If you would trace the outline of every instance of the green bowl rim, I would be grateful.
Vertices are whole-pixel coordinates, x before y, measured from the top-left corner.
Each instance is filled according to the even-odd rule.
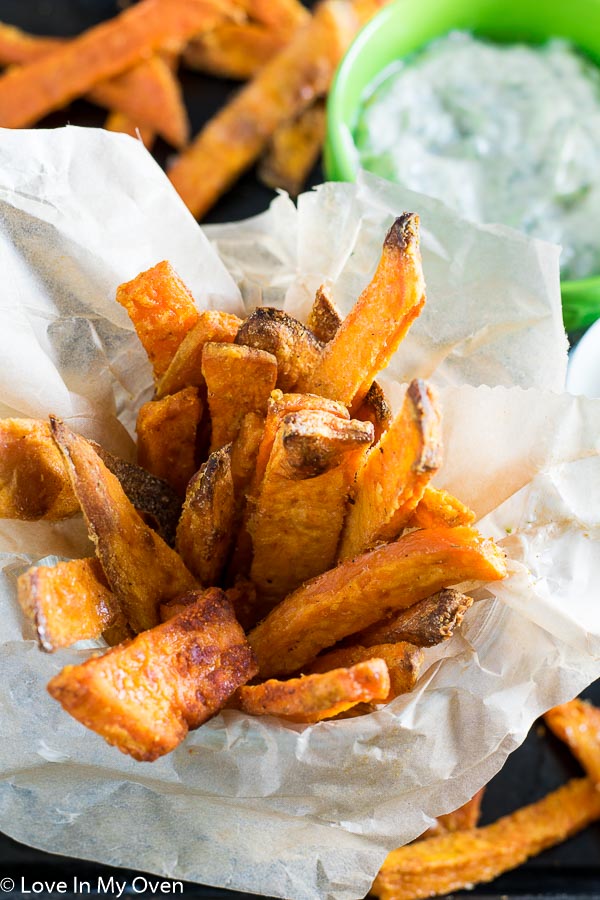
[[[348,127],[341,119],[339,111],[349,72],[356,59],[363,50],[363,45],[369,38],[372,32],[384,27],[387,19],[396,15],[396,10],[407,0],[397,0],[379,11],[356,35],[337,68],[327,101],[327,129],[325,163],[325,173],[327,178],[333,177],[331,173],[334,166],[335,179],[351,182],[355,181],[360,167],[352,160],[345,147],[344,135]],[[561,286],[569,290],[597,292],[600,301],[600,274],[580,279],[561,279]],[[563,304],[565,299],[569,302],[569,298],[563,298]]]

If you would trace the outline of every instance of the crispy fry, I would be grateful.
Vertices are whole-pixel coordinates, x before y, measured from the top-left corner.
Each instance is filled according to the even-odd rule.
[[[231,443],[210,454],[209,459],[189,483],[182,515],[177,531],[177,549],[188,568],[203,585],[209,586],[217,583],[223,570],[235,536],[236,505],[231,463]]]
[[[120,603],[130,626],[135,633],[158,624],[158,604],[194,588],[197,583],[178,555],[153,531],[144,523],[127,498],[117,478],[111,474],[88,442],[68,429],[61,421],[51,418],[53,436],[64,457],[71,482],[87,522],[89,534],[109,584]]]
[[[247,529],[252,538],[253,554],[250,577],[268,608],[304,581],[321,573],[333,564],[351,485],[373,436],[372,426],[317,410],[303,410],[285,416],[276,437],[261,487],[247,522]]]
[[[231,471],[236,494],[241,496],[244,490],[251,481],[255,471],[258,452],[263,438],[266,417],[250,411],[244,418],[237,436],[232,444],[231,459]]]
[[[283,30],[276,30],[253,22],[235,23],[225,22],[213,30],[192,39],[184,51],[183,62],[189,67],[219,77],[240,80],[246,80],[252,77],[281,49],[289,42],[291,34]]]
[[[236,439],[245,416],[249,413],[266,414],[268,399],[277,379],[277,362],[272,354],[259,350],[227,343],[206,343],[202,355],[202,373],[206,382],[212,429],[211,452]]]
[[[122,112],[112,111],[107,117],[104,126],[106,130],[118,133],[122,133],[141,140],[145,147],[151,151],[155,141],[156,135],[153,129],[146,126],[137,126],[131,118]]]
[[[427,528],[443,526],[452,527],[472,524],[475,520],[475,513],[463,504],[455,497],[446,491],[437,489],[429,484],[425,489],[422,497],[407,523],[407,527]]]
[[[52,52],[21,67],[12,69],[0,77],[0,124],[4,127],[25,127],[87,92],[98,84],[134,66],[144,58],[170,41],[184,41],[196,34],[213,27],[227,15],[229,7],[225,0],[169,0],[169,14],[165,15],[164,0],[141,0],[143,1],[112,19],[90,29]]]
[[[47,652],[70,646],[80,640],[99,638],[106,629],[117,624],[122,615],[118,601],[109,588],[98,560],[91,558],[60,562],[53,566],[34,566],[18,578],[18,599],[23,611],[33,622],[40,647]]]
[[[582,699],[576,699],[568,703],[555,707],[545,714],[544,721],[557,738],[565,742],[586,773],[595,785],[600,789],[600,710]]]
[[[151,362],[156,381],[167,371],[183,339],[198,321],[199,317],[192,295],[176,273],[168,261],[163,261],[126,283],[120,285],[117,291],[116,299],[127,311],[134,325],[139,338]]]
[[[175,748],[190,730],[197,728],[220,709],[234,691],[256,673],[256,667],[242,630],[235,619],[231,605],[221,590],[212,589],[205,592],[194,592],[198,602],[184,608],[180,614],[99,657],[92,658],[80,665],[66,667],[48,683],[48,692],[76,719],[99,734],[109,743],[138,760],[152,761]]]
[[[175,162],[168,174],[173,184],[193,215],[200,219],[216,201],[258,157],[279,125],[302,112],[313,100],[327,91],[336,67],[361,23],[350,4],[327,0],[317,7],[311,20],[298,30],[290,43],[268,62],[242,90],[208,122],[190,146]]]
[[[354,416],[362,421],[368,421],[373,424],[375,431],[375,441],[379,442],[392,423],[392,411],[381,385],[375,380],[371,386],[360,406]]]
[[[435,397],[430,387],[422,380],[415,378],[408,387],[401,410],[379,442],[370,452],[357,478],[357,489],[344,526],[339,553],[340,560],[353,557],[381,541],[393,540],[401,533],[418,503],[429,480],[441,464],[442,446],[441,421]]]
[[[265,155],[262,159],[258,169],[259,178],[268,187],[285,190],[293,197],[297,196],[303,188],[307,179],[321,152],[326,130],[326,115],[324,102],[318,101],[306,109],[297,117],[279,126],[273,134]]]
[[[333,339],[343,320],[342,316],[335,304],[326,285],[321,285],[318,289],[308,319],[308,326],[313,332],[319,341],[326,343]]]
[[[392,544],[385,545],[344,563],[303,585],[276,607],[250,635],[249,640],[255,651],[263,677],[298,671],[322,650],[400,609],[411,606],[440,589],[449,582],[456,583],[466,580],[495,581],[507,575],[503,553],[490,539],[484,539],[474,528],[463,527],[452,529],[441,528],[411,532]]]
[[[352,642],[369,647],[383,643],[408,642],[423,647],[430,647],[449,639],[462,622],[465,612],[473,603],[473,599],[454,589],[444,589],[383,621],[378,622],[351,637]]]
[[[308,11],[299,0],[240,0],[240,4],[249,17],[271,28],[282,30],[295,30],[297,26],[307,21],[309,17]]]
[[[188,386],[205,387],[205,382],[202,373],[202,353],[206,343],[232,343],[242,322],[237,316],[219,311],[208,310],[200,313],[195,325],[188,332],[179,346],[167,370],[158,383],[156,392],[158,398],[174,393]]]
[[[284,681],[270,680],[259,685],[240,687],[236,697],[242,710],[253,715],[268,715],[277,716],[296,722],[310,723],[334,716],[360,702],[385,699],[389,692],[390,684],[386,663],[380,659],[371,659],[346,668],[339,668],[320,674],[309,675]]]
[[[309,329],[297,320],[280,310],[268,307],[258,307],[241,325],[235,340],[236,344],[254,348],[271,353],[277,359],[277,388],[283,391],[292,391],[300,379],[313,368],[320,356],[321,346]]]
[[[409,643],[393,643],[366,647],[357,645],[336,649],[318,657],[306,670],[306,674],[320,673],[344,667],[349,667],[375,658],[384,660],[388,668],[390,683],[389,693],[385,696],[381,697],[381,701],[387,703],[397,696],[411,691],[416,684],[424,659],[423,650]]]
[[[2,419],[0,423],[0,518],[56,521],[75,515],[79,512],[79,504],[73,492],[61,455],[53,441],[47,423],[31,419]]]
[[[351,407],[351,411],[359,407],[378,372],[385,367],[414,320],[419,315],[425,300],[425,289],[419,247],[419,217],[411,213],[405,213],[394,222],[386,236],[381,257],[374,275],[331,341],[325,345],[319,362],[313,371],[299,385],[300,389],[337,399]],[[373,339],[365,341],[365,335],[372,335]]]
[[[197,434],[203,411],[203,405],[197,388],[188,387],[173,395],[144,404],[139,410],[136,427],[138,442],[138,462],[151,473],[171,485],[175,491],[181,495],[185,494],[187,484],[196,470],[196,446]]]
[[[477,883],[490,881],[501,873],[516,867],[530,857],[564,840],[600,817],[600,794],[589,779],[575,779],[535,803],[530,805],[485,827],[433,837],[402,847],[389,854],[372,887],[371,893],[383,900],[414,900],[442,895],[472,886]]]

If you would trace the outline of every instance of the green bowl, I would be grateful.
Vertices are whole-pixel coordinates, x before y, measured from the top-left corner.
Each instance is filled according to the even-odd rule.
[[[386,66],[451,30],[466,30],[496,41],[515,41],[541,43],[552,37],[565,37],[600,64],[600,0],[419,0],[398,0],[384,9],[359,33],[340,65],[329,97],[325,163],[326,176],[331,180],[354,181],[360,168],[352,134],[361,100],[366,88]],[[565,327],[569,331],[576,331],[587,327],[600,316],[600,276],[563,282],[561,286]]]

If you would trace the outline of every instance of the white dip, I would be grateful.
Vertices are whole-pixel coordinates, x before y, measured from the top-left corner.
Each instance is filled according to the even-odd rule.
[[[600,273],[600,69],[562,40],[554,40],[543,46],[495,45],[462,33],[453,33],[434,42],[420,52],[387,68],[365,96],[354,133],[362,167],[382,176],[438,198],[477,222],[501,222],[563,246],[561,262],[563,276],[572,279]]]

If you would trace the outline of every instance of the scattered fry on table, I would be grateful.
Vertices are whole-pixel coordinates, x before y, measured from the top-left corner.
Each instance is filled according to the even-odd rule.
[[[203,405],[196,387],[187,387],[176,393],[162,399],[146,402],[139,410],[136,427],[138,446],[138,463],[152,474],[164,480],[180,495],[184,495],[188,483],[198,468],[196,464],[196,450],[197,436],[203,411]]]
[[[418,840],[441,835],[441,834],[468,831],[477,827],[480,818],[482,801],[485,791],[485,787],[479,790],[472,798],[459,808],[449,813],[438,816],[436,820],[436,824],[427,830]]]
[[[152,627],[159,622],[159,603],[196,588],[195,580],[178,555],[149,527],[144,523],[126,496],[118,480],[106,467],[96,452],[84,438],[72,432],[61,422],[52,417],[51,424],[53,436],[64,457],[71,482],[88,526],[88,531],[110,587],[119,601],[129,624],[135,633]]]
[[[383,643],[369,647],[355,645],[332,650],[320,656],[305,669],[305,674],[323,673],[334,669],[350,667],[375,658],[384,660],[388,669],[390,685],[388,694],[380,700],[386,704],[396,697],[409,692],[414,688],[424,661],[423,649],[408,643]]]
[[[296,722],[310,723],[334,716],[361,702],[383,701],[389,693],[390,684],[386,663],[380,659],[371,659],[347,668],[340,668],[323,673],[303,676],[285,681],[269,680],[258,685],[239,688],[236,699],[242,710],[253,715],[273,715]]]
[[[265,154],[262,158],[258,170],[259,178],[266,186],[287,191],[292,197],[296,197],[301,191],[322,150],[326,129],[326,114],[324,101],[319,100],[302,112],[299,116],[279,126],[273,134]]]
[[[589,778],[575,779],[538,801],[487,826],[424,839],[395,850],[389,854],[374,882],[371,893],[383,900],[417,900],[442,895],[488,881],[513,868],[545,849],[559,843],[600,818],[600,795]]]
[[[6,66],[19,65],[30,62],[52,52],[65,43],[64,39],[48,36],[32,35],[15,26],[0,22],[0,66]]]
[[[473,602],[472,598],[452,588],[446,588],[395,614],[390,618],[378,622],[352,636],[351,641],[368,647],[382,643],[407,642],[423,647],[430,647],[449,639],[462,622],[464,615]]]
[[[300,379],[313,368],[320,356],[321,346],[309,329],[296,319],[281,310],[269,307],[258,307],[241,325],[235,340],[237,344],[265,351],[272,354],[277,359],[277,388],[286,392],[293,391]]]
[[[423,495],[408,521],[407,526],[421,528],[437,527],[442,526],[453,527],[472,524],[475,520],[475,513],[449,492],[437,489],[429,484],[425,489]]]
[[[189,67],[219,77],[237,80],[246,80],[253,77],[271,58],[289,42],[292,33],[263,26],[255,22],[245,22],[241,23],[225,22],[214,29],[192,39],[187,45],[183,54],[183,63]]]
[[[141,140],[147,150],[151,151],[155,141],[156,135],[154,130],[145,126],[139,126],[128,116],[120,112],[114,111],[109,113],[104,124],[104,128],[109,131],[125,134]]]
[[[236,620],[230,603],[222,591],[214,588],[204,592],[195,591],[196,603],[185,607],[178,615],[98,657],[92,658],[80,665],[66,667],[48,683],[48,692],[76,719],[99,734],[109,743],[140,761],[152,761],[174,749],[191,729],[196,729],[222,707],[234,691],[256,674],[256,667],[242,630]]]
[[[304,584],[277,606],[249,636],[263,677],[298,671],[322,650],[388,616],[394,611],[411,606],[450,583],[459,583],[466,580],[496,581],[506,576],[504,553],[489,539],[484,538],[473,528],[461,527],[429,529],[411,532],[393,543],[383,546],[344,563]]]
[[[545,714],[544,721],[556,737],[565,742],[588,776],[596,786],[600,789],[600,709],[581,699],[576,699],[570,702],[555,707]]]

